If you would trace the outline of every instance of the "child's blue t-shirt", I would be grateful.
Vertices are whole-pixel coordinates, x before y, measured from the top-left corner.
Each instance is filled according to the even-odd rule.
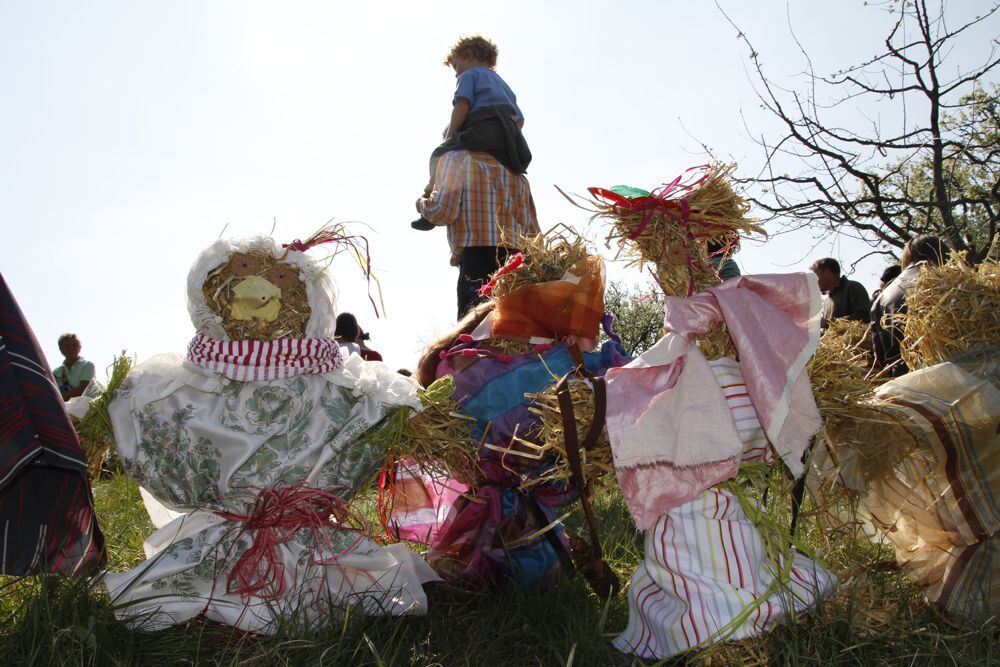
[[[470,115],[485,108],[496,106],[507,105],[513,107],[519,118],[524,117],[516,102],[516,96],[503,79],[494,71],[484,66],[477,66],[467,70],[458,77],[453,103],[457,103],[459,98],[466,98],[470,104]]]

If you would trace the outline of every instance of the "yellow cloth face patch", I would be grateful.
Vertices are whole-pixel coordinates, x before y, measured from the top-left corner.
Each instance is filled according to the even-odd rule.
[[[255,319],[266,322],[271,322],[276,319],[281,307],[281,290],[271,282],[259,276],[250,276],[242,281],[233,288],[234,299],[229,310],[233,318],[239,320],[246,320]]]

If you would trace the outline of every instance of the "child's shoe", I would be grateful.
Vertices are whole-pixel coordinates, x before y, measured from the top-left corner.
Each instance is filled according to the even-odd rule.
[[[435,226],[429,221],[422,217],[410,223],[412,228],[416,230],[425,231],[433,230]]]

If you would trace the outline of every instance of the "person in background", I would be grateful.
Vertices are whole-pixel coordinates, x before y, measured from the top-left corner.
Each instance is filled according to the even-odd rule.
[[[376,351],[368,347],[365,341],[369,340],[369,335],[362,330],[353,314],[344,312],[338,315],[336,322],[335,333],[334,337],[342,349],[348,354],[354,353],[359,355],[366,361],[382,361],[382,356]]]
[[[524,174],[532,158],[531,153],[521,132],[524,122],[524,118],[511,88],[495,71],[498,49],[490,39],[478,35],[461,39],[452,47],[443,64],[454,69],[457,80],[449,123],[444,136],[444,142],[432,152],[430,163],[430,180],[422,196],[429,197],[437,179],[436,164],[441,155],[454,150],[482,151],[490,154],[515,174]],[[410,224],[415,229],[426,231],[433,229],[434,224],[422,217]]]
[[[82,344],[75,333],[64,333],[58,340],[58,348],[64,357],[63,364],[54,370],[53,374],[62,397],[64,401],[82,395],[95,376],[95,368],[92,362],[83,359],[80,355]]]
[[[342,351],[347,355],[354,354],[360,354],[361,349],[357,342],[360,332],[360,328],[354,315],[350,313],[345,312],[339,314],[336,319],[334,338],[338,343]]]
[[[810,269],[817,275],[820,291],[828,296],[823,308],[821,328],[825,329],[832,320],[842,318],[868,323],[870,319],[871,301],[864,286],[841,275],[840,263],[834,258],[824,258],[814,262]]]
[[[708,240],[707,245],[710,264],[715,268],[721,280],[725,281],[729,279],[739,277],[741,272],[736,262],[731,258],[731,254],[738,248],[738,240],[727,247],[717,240]]]
[[[874,304],[885,287],[901,274],[902,268],[898,263],[888,266],[882,273],[880,277],[880,286],[872,294],[872,303]]]
[[[896,377],[906,374],[909,370],[901,358],[900,346],[903,338],[902,327],[888,320],[883,328],[883,316],[907,313],[906,293],[917,281],[922,267],[929,265],[936,266],[944,262],[948,248],[937,236],[925,234],[913,238],[905,244],[900,259],[901,272],[893,281],[884,287],[871,308],[872,338],[874,363],[873,370],[877,372],[883,372],[889,377]]]
[[[462,150],[445,153],[438,162],[435,188],[431,195],[417,201],[417,208],[422,216],[436,226],[446,226],[451,253],[451,264],[459,269],[457,288],[457,319],[461,319],[471,308],[485,299],[478,292],[484,282],[517,251],[516,244],[521,236],[540,234],[534,203],[527,178],[508,169],[488,153]]]
[[[361,349],[359,353],[365,361],[383,361],[382,355],[368,346],[366,342],[370,339],[370,335],[359,327],[358,329],[359,333],[356,341]]]

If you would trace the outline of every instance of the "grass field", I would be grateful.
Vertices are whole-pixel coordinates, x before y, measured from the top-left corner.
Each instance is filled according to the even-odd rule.
[[[606,604],[592,594],[580,576],[565,581],[545,593],[479,591],[441,583],[427,585],[430,613],[425,618],[369,618],[357,613],[331,613],[330,629],[320,633],[304,631],[292,619],[273,636],[265,637],[236,632],[232,628],[200,620],[155,633],[135,631],[115,620],[110,600],[93,583],[52,577],[33,577],[0,581],[0,665],[260,665],[270,667],[282,665],[613,665],[643,664],[614,650],[610,639],[625,626],[628,606],[623,592]],[[997,621],[991,617],[972,624],[954,625],[922,601],[920,593],[897,569],[875,566],[892,559],[890,551],[846,536],[823,534],[807,517],[800,527],[804,541],[823,552],[843,581],[838,593],[818,609],[760,639],[718,644],[714,650],[675,659],[664,664],[749,665],[987,665],[1000,662]],[[123,571],[142,561],[142,541],[152,530],[134,482],[120,475],[96,483],[94,493],[109,552],[109,569]],[[605,555],[626,582],[641,556],[641,540],[619,495],[611,495],[598,503]],[[781,516],[787,504],[784,498],[770,499],[771,510]]]

